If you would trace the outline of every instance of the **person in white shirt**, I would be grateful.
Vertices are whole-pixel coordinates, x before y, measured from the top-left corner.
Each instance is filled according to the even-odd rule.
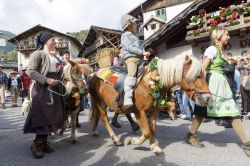
[[[12,107],[17,107],[18,105],[17,106],[17,101],[21,87],[21,81],[19,77],[17,77],[17,71],[13,70],[9,77],[8,82],[8,89],[11,93],[12,97]]]

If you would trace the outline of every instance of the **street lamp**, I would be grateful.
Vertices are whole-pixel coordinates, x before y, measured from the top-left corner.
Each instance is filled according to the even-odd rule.
[[[7,35],[1,32],[0,31],[0,35],[4,35],[8,37],[13,38],[17,43],[17,47],[21,46],[20,45],[20,42],[14,37]],[[20,63],[18,67],[18,71],[20,71],[22,69],[21,56],[20,54],[20,59],[19,57]]]

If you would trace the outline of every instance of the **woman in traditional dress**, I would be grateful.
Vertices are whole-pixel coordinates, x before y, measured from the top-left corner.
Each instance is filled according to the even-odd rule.
[[[225,75],[224,67],[228,62],[228,58],[226,54],[224,54],[224,47],[228,42],[230,38],[229,34],[227,30],[220,27],[212,31],[211,38],[212,42],[212,46],[207,48],[204,54],[203,63],[204,67],[207,72],[207,80],[209,85],[209,89],[212,94],[212,100],[207,107],[200,107],[196,105],[194,111],[195,117],[192,122],[191,128],[189,132],[186,137],[186,141],[192,145],[198,147],[204,147],[204,145],[199,139],[196,135],[198,129],[204,118],[208,117],[213,118],[222,118],[231,122],[234,130],[241,140],[242,142],[242,147],[248,157],[250,157],[250,142],[241,122],[240,113],[236,104],[233,98],[233,95],[231,90],[227,79]]]
[[[54,91],[59,93],[63,93],[63,88],[59,82],[61,76],[61,72],[62,66],[57,64],[60,64],[60,60],[55,54],[56,47],[56,42],[54,36],[50,34],[40,34],[36,39],[37,48],[38,50],[32,53],[30,57],[28,68],[28,74],[34,82],[31,94],[32,98],[32,102],[30,110],[24,126],[24,133],[36,133],[36,136],[31,148],[32,153],[35,158],[42,158],[44,155],[44,153],[50,153],[54,151],[48,144],[47,139],[49,133],[54,132],[58,129],[62,127],[64,118],[65,107],[65,103],[62,97],[56,94],[51,92],[48,87]]]

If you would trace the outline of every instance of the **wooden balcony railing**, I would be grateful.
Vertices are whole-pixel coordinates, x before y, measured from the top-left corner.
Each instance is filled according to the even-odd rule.
[[[21,44],[17,46],[16,49],[18,51],[32,50],[35,50],[36,49],[35,44]]]
[[[68,42],[57,42],[56,47],[57,48],[68,48]]]
[[[16,47],[17,51],[24,51],[35,50],[36,48],[35,44],[21,44]],[[68,42],[57,42],[56,47],[57,48],[68,48]]]

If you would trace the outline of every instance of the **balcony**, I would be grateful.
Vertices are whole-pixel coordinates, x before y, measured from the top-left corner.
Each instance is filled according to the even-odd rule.
[[[248,3],[244,3],[244,2],[241,4],[236,6],[232,5],[226,8],[219,8],[221,9],[215,12],[208,13],[207,14],[205,10],[200,10],[198,15],[194,15],[191,19],[191,21],[187,27],[186,28],[187,30],[186,41],[191,42],[198,42],[205,41],[210,38],[209,37],[211,33],[212,30],[218,26],[226,28],[230,34],[231,35],[238,35],[241,37],[245,36],[246,34],[250,32],[250,4]]]
[[[35,44],[21,44],[17,46],[16,49],[18,51],[28,51],[35,50],[36,49]]]
[[[57,42],[56,47],[56,48],[60,48],[58,49],[63,48],[68,48],[68,42]]]
[[[21,44],[17,46],[16,49],[18,51],[29,51],[36,50],[36,48],[35,44]],[[63,48],[68,48],[68,42],[57,42],[56,47],[56,48],[60,48],[58,49]]]

